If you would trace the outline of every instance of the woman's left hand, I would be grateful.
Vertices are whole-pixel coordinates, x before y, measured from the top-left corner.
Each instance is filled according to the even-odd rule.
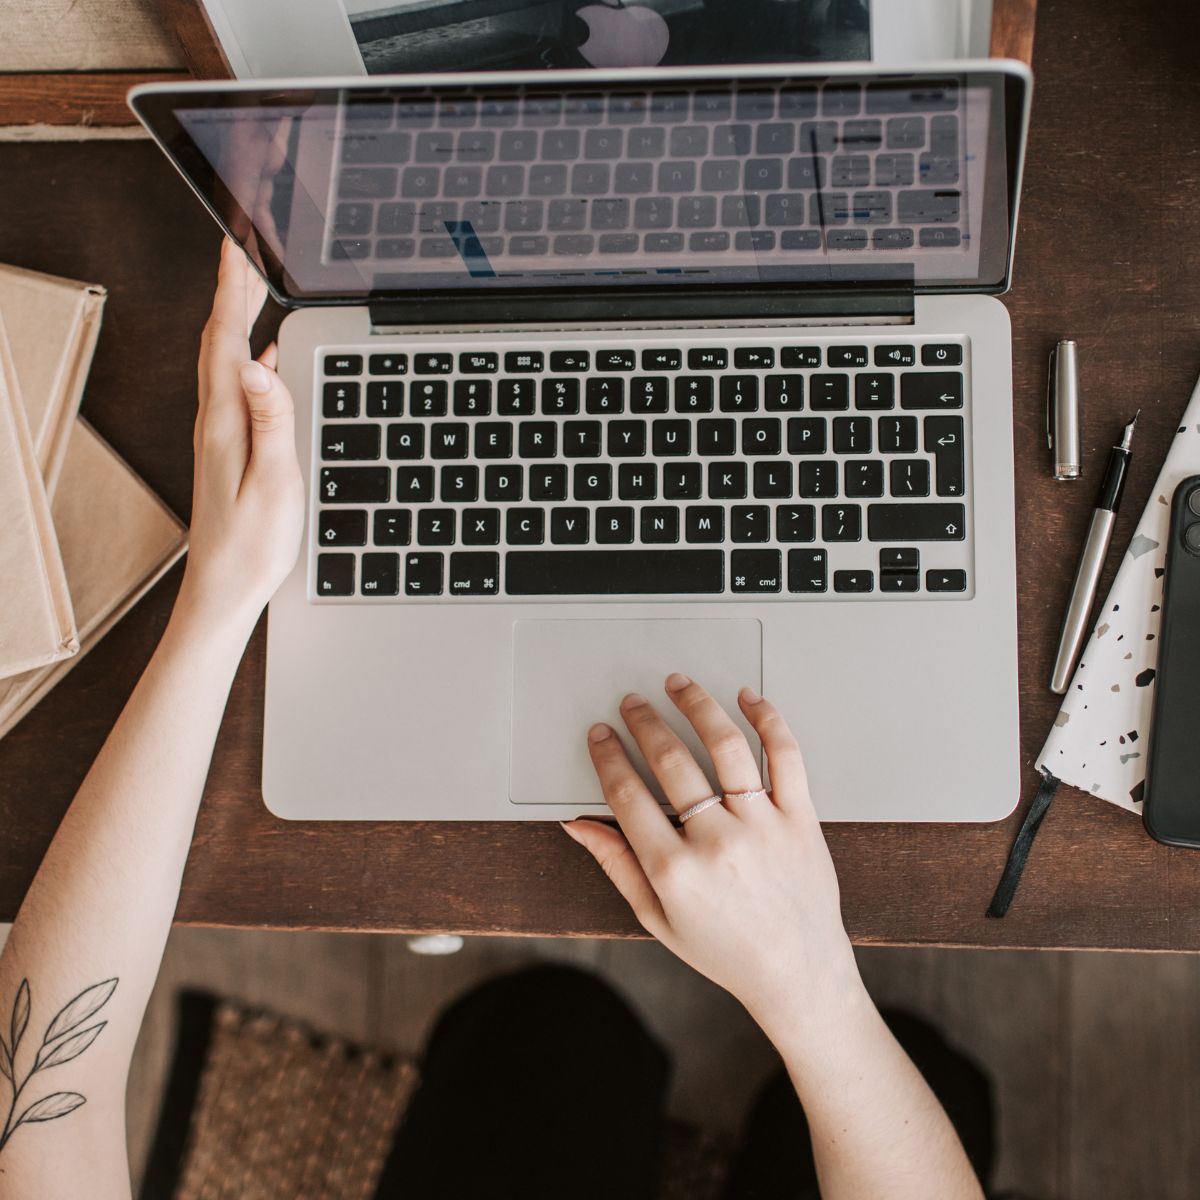
[[[190,610],[248,635],[260,613],[296,561],[304,515],[304,489],[295,446],[293,400],[275,369],[276,349],[273,344],[257,361],[251,358],[248,338],[267,295],[265,284],[233,241],[224,241],[212,312],[204,331],[199,362],[199,402],[194,436],[195,464],[190,550],[179,601]]]

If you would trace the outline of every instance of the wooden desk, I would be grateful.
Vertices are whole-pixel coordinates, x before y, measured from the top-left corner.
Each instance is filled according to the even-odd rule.
[[[1042,0],[1035,57],[1037,81],[1014,286],[1007,299],[1014,325],[1022,727],[1026,803],[1033,790],[1033,761],[1057,707],[1045,683],[1102,456],[1118,426],[1141,404],[1137,454],[1114,545],[1126,544],[1200,365],[1200,154],[1200,97],[1189,47],[1200,43],[1200,12],[1181,3],[1150,21],[1134,0],[1102,5]],[[178,911],[180,921],[218,925],[628,936],[638,931],[624,904],[587,857],[552,824],[291,824],[274,820],[258,799],[265,630],[258,629],[236,681],[219,741]],[[189,513],[195,353],[216,267],[217,233],[158,152],[145,143],[0,145],[0,260],[105,283],[111,298],[83,411],[178,513]],[[1047,817],[1012,913],[1002,922],[982,917],[1020,817],[992,826],[829,826],[848,926],[857,942],[1200,950],[1200,854],[1164,848],[1147,839],[1135,817],[1068,790]],[[160,636],[178,583],[178,568],[0,746],[0,920],[12,918],[52,833]],[[1076,487],[1050,481],[1043,437],[1046,353],[1060,334],[1076,338],[1081,353],[1088,481]]]

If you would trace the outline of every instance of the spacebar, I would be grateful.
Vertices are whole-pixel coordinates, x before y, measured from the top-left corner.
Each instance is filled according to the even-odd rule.
[[[720,550],[566,550],[562,551],[510,551],[506,558],[506,590],[509,595],[585,595],[721,593],[724,588],[724,553]]]

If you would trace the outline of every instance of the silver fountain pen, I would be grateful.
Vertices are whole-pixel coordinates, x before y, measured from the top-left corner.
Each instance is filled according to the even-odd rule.
[[[1130,460],[1133,433],[1141,409],[1126,426],[1120,443],[1112,449],[1076,574],[1061,633],[1050,687],[1054,693],[1062,694],[1066,692],[1086,635],[1100,577],[1107,554]]]

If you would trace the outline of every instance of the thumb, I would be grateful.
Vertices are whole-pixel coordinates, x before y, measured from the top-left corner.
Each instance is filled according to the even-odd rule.
[[[586,819],[560,823],[566,833],[589,851],[630,906],[643,927],[654,936],[659,937],[666,924],[661,904],[642,867],[623,834],[614,826],[599,821]]]
[[[291,395],[277,374],[261,362],[249,361],[240,365],[239,377],[247,405],[251,434],[251,467],[257,462],[267,464],[294,461],[296,456],[294,432],[294,407]]]

